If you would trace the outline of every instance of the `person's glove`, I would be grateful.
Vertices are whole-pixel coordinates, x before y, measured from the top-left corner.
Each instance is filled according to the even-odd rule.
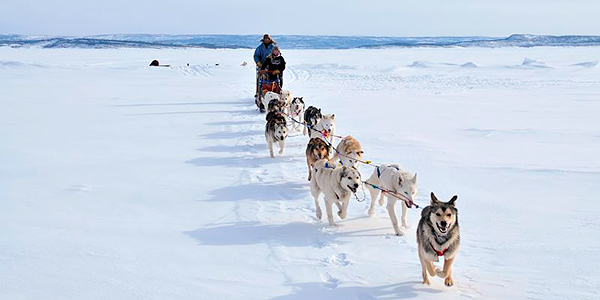
[[[262,67],[262,63],[261,62],[257,62],[256,64],[258,68],[261,68]]]
[[[277,74],[275,75],[280,74],[280,71],[279,70],[275,70],[274,72],[273,70],[273,74]]]

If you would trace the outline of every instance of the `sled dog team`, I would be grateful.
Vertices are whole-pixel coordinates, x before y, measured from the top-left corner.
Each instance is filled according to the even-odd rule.
[[[313,106],[306,108],[303,97],[292,97],[292,92],[282,90],[281,95],[270,91],[262,98],[263,104],[267,109],[265,135],[271,157],[274,157],[273,144],[278,144],[280,156],[283,152],[290,125],[291,130],[298,130],[303,126],[303,134],[310,138],[305,151],[311,194],[314,199],[317,219],[321,219],[323,214],[319,202],[319,197],[323,193],[327,220],[331,226],[337,226],[334,218],[333,205],[337,206],[337,216],[344,220],[347,216],[350,198],[363,183],[357,167],[364,154],[359,141],[351,136],[344,137],[333,150],[333,145],[336,128],[334,114],[322,114],[321,109]],[[423,284],[430,284],[429,276],[438,276],[444,278],[445,285],[452,286],[454,282],[452,276],[452,264],[458,251],[460,239],[455,195],[449,202],[440,202],[432,191],[430,205],[424,208],[416,231],[419,256],[422,268]],[[377,166],[365,185],[370,193],[371,203],[367,214],[374,215],[376,201],[382,207],[387,197],[386,208],[396,235],[400,236],[405,234],[404,229],[408,227],[407,220],[407,212],[417,193],[417,173],[412,174],[396,164]],[[402,213],[399,224],[396,212],[396,203],[401,200]],[[438,268],[432,263],[438,261],[442,255],[445,259],[443,269]],[[398,194],[411,201],[406,201],[382,190]],[[334,157],[330,158],[333,151]]]

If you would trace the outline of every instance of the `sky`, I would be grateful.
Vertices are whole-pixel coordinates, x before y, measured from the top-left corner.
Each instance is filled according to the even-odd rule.
[[[600,0],[373,0],[367,1],[345,0],[262,1],[182,0],[52,0],[0,0],[0,34],[53,35],[68,35],[73,36],[103,34],[261,34],[266,32],[276,35],[288,34],[313,35],[421,36],[507,36],[514,33],[562,35],[568,34],[589,35],[600,35]]]

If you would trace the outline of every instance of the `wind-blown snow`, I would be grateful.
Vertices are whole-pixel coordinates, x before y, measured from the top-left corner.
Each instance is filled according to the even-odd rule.
[[[296,132],[287,141],[284,156],[269,159],[263,133],[265,120],[252,104],[254,68],[239,66],[244,61],[251,62],[252,50],[152,49],[111,49],[99,50],[0,48],[0,138],[0,237],[0,299],[303,299],[597,299],[600,286],[599,263],[600,203],[595,199],[600,180],[599,69],[572,65],[599,60],[596,48],[429,48],[330,50],[283,50],[288,66],[285,75],[286,88],[327,113],[336,113],[337,133],[360,139],[366,158],[378,163],[399,163],[420,176],[417,203],[425,206],[432,190],[444,201],[457,193],[462,246],[454,266],[456,286],[447,289],[440,278],[433,278],[431,287],[422,285],[414,231],[421,211],[410,209],[407,236],[395,237],[384,207],[378,207],[374,217],[366,217],[369,199],[363,203],[351,200],[349,218],[334,229],[314,218],[314,207],[307,182],[304,152],[307,138]],[[519,67],[529,57],[552,68]],[[172,67],[154,68],[147,66],[154,58]],[[370,176],[373,168],[361,165],[362,178]],[[426,68],[409,67],[415,62],[426,62]]]

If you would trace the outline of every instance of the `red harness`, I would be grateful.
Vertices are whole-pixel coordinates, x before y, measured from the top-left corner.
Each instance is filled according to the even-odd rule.
[[[433,251],[435,251],[438,256],[444,256],[444,255],[448,250],[448,248],[446,248],[442,251],[438,251],[434,248],[433,243],[432,245],[430,241],[430,246],[432,247]]]

